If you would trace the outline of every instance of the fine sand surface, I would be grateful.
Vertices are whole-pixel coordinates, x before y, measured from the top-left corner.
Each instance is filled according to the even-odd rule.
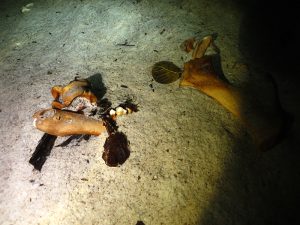
[[[171,1],[152,0],[114,0],[78,0],[70,1],[54,0],[34,1],[28,12],[21,13],[21,8],[31,1],[10,1],[0,2],[0,221],[0,225],[38,224],[65,225],[69,224],[134,225],[140,220],[147,225],[163,225],[292,224],[298,206],[300,170],[298,145],[300,140],[299,129],[299,88],[292,76],[284,76],[280,59],[268,56],[279,57],[272,46],[278,36],[274,36],[269,46],[262,47],[265,39],[260,44],[256,34],[247,32],[262,29],[256,13],[241,6],[240,1],[204,0]],[[224,74],[233,84],[250,89],[267,103],[270,92],[270,82],[263,77],[267,72],[272,74],[278,84],[280,99],[284,109],[293,115],[294,121],[286,138],[270,151],[263,153],[256,150],[249,135],[239,121],[213,100],[196,90],[178,87],[178,81],[168,85],[157,84],[151,78],[151,68],[154,63],[163,60],[170,60],[180,67],[190,57],[178,48],[185,39],[195,36],[201,38],[209,34],[217,34],[216,45],[220,48]],[[50,90],[53,85],[65,85],[76,77],[88,78],[95,75],[106,88],[105,96],[116,106],[130,96],[139,106],[139,112],[118,118],[119,129],[126,134],[130,142],[131,156],[121,167],[108,167],[102,159],[103,147],[107,134],[102,134],[87,141],[75,142],[66,147],[54,147],[41,172],[35,171],[28,161],[43,133],[33,127],[32,114],[40,109],[49,107],[52,100]],[[242,73],[234,66],[241,63],[249,65],[251,73]],[[253,23],[257,23],[259,28],[248,27]],[[127,42],[130,46],[117,45]],[[59,138],[56,143],[60,143],[65,139]],[[262,31],[262,38],[268,37]]]

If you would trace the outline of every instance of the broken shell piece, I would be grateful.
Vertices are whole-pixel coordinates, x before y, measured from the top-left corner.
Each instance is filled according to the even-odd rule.
[[[86,114],[90,113],[97,109],[97,108],[96,104],[91,103],[87,98],[83,97],[76,97],[69,106],[62,108],[65,110],[67,110],[76,112],[81,111],[85,113]]]
[[[126,108],[127,114],[131,114],[133,111],[133,110],[127,107]]]
[[[26,13],[30,11],[30,6],[31,8],[34,4],[35,3],[30,3],[26,5],[21,8],[21,13]]]
[[[33,125],[36,129],[36,120],[38,119],[34,118]]]
[[[212,36],[208,36],[204,37],[201,41],[197,42],[194,50],[192,54],[192,58],[195,59],[195,58],[199,58],[203,57],[205,53],[209,46],[213,43],[213,39]]]
[[[113,109],[111,109],[109,113],[110,116],[112,117],[116,115],[116,111]]]
[[[33,4],[35,3],[30,3],[24,6],[28,8],[29,8],[35,5]]]
[[[133,112],[137,112],[138,110],[137,105],[133,103],[129,100],[125,101],[127,102],[121,104],[117,107],[114,109],[110,109],[108,117],[113,118],[111,119],[115,120],[117,116],[120,116],[132,113]]]
[[[127,114],[127,110],[125,110],[125,109],[121,107],[117,107],[116,110],[116,115],[119,116]]]
[[[23,14],[26,13],[30,11],[30,9],[25,7],[23,7],[22,6],[21,11]]]

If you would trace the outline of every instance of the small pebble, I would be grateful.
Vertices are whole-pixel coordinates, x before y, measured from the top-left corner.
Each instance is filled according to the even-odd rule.
[[[116,111],[112,109],[111,109],[109,113],[111,115],[109,116],[113,116],[116,115]]]
[[[124,115],[128,112],[123,108],[121,107],[117,107],[116,110],[116,115],[119,116]]]

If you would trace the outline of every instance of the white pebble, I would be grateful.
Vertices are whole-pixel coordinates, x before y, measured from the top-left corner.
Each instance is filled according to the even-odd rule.
[[[117,107],[116,110],[116,115],[121,116],[121,115],[125,115],[127,111],[123,108],[121,107]]]
[[[116,111],[113,109],[111,109],[109,113],[111,115],[109,116],[113,116],[116,115]]]
[[[36,117],[33,122],[33,126],[36,128],[36,119],[37,121]]]

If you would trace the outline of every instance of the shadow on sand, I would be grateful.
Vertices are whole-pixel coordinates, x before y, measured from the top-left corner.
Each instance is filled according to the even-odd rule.
[[[274,225],[299,224],[300,220],[297,212],[300,207],[299,201],[300,197],[300,153],[297,149],[300,143],[299,133],[296,122],[291,127],[287,137],[278,145],[269,151],[261,153],[257,152],[241,140],[237,140],[232,150],[232,154],[228,157],[223,174],[218,180],[214,196],[205,210],[200,215],[198,225],[251,224],[270,224]],[[296,40],[299,40],[296,23],[297,7],[286,2],[277,3],[268,1],[263,4],[259,2],[234,0],[243,12],[243,19],[240,30],[240,52],[253,64],[262,67],[267,71],[276,72],[275,80],[285,80],[298,86],[299,67],[295,53],[299,53],[299,45],[295,46]],[[300,91],[290,88],[290,105],[299,104],[294,95]],[[293,117],[297,120],[296,112],[292,111]],[[282,101],[283,107],[286,103]],[[281,84],[278,83],[279,89]]]

